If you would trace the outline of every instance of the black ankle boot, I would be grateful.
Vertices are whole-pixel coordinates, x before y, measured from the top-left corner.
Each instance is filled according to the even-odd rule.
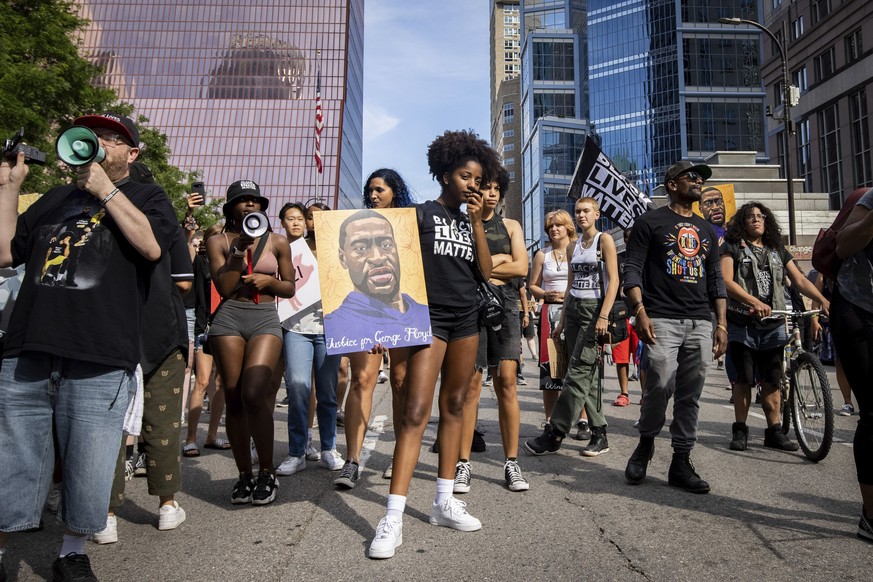
[[[791,441],[782,431],[781,426],[775,425],[765,429],[765,433],[764,446],[770,448],[786,451],[797,451],[799,448],[798,444]]]
[[[668,474],[668,484],[693,493],[708,493],[710,490],[710,485],[697,474],[691,461],[689,452],[674,452],[673,457]]]
[[[632,484],[640,484],[646,476],[647,466],[654,454],[654,437],[640,437],[639,443],[626,465],[625,476],[628,482]]]
[[[593,457],[609,451],[609,447],[606,432],[606,426],[599,427],[592,427],[592,436],[588,445],[581,450],[581,455],[588,457]]]
[[[748,426],[744,423],[734,422],[732,426],[732,439],[729,446],[730,450],[743,451],[747,449],[748,433]]]

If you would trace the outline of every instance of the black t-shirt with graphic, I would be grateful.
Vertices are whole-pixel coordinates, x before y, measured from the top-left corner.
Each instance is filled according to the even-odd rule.
[[[452,210],[435,201],[428,201],[416,206],[422,255],[422,259],[429,304],[457,310],[463,310],[477,307],[477,280],[474,275],[474,269],[478,268],[475,262],[475,249],[473,244],[471,227],[468,217],[459,210]]]
[[[719,263],[718,239],[711,225],[696,215],[685,217],[674,212],[668,207],[663,207],[645,213],[636,220],[632,237],[627,246],[623,288],[625,292],[634,287],[641,287],[647,316],[675,319],[711,319],[711,304],[717,298],[725,298],[726,294]]]
[[[149,283],[149,288],[143,312],[143,318],[146,323],[143,327],[141,364],[144,374],[149,374],[175,350],[179,348],[185,348],[186,354],[188,341],[187,322],[182,296],[174,283],[194,280],[193,268],[183,230],[177,226],[175,234],[168,250],[163,255],[155,267]]]
[[[72,185],[51,189],[19,217],[12,245],[13,264],[26,266],[24,282],[10,322],[5,356],[14,356],[23,351],[39,351],[63,357],[131,369],[135,368],[140,359],[141,317],[148,281],[156,263],[147,260],[127,241],[111,216],[91,194]],[[162,250],[166,252],[178,223],[167,196],[161,187],[153,184],[141,184],[124,179],[116,184],[138,209],[144,213]]]

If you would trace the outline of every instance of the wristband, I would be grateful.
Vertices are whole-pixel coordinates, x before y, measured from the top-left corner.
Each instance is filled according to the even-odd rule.
[[[599,319],[607,320],[608,322],[609,318],[601,315],[600,316],[599,314],[598,319]]]
[[[120,189],[116,187],[105,197],[101,200],[100,201],[101,205],[105,206],[116,194],[120,192]]]
[[[727,328],[723,325],[719,324],[716,325],[717,329],[721,329],[722,330],[726,333],[728,332]]]
[[[635,311],[634,316],[636,317],[645,307],[642,303],[639,303],[638,306]]]

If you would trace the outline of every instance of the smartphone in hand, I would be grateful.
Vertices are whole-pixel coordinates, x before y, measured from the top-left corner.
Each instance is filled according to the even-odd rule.
[[[191,204],[194,205],[199,206],[204,204],[206,195],[205,186],[203,182],[198,181],[193,183],[191,187]]]

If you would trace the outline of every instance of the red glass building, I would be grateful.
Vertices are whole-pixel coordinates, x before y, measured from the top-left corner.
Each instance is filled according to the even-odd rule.
[[[363,108],[363,0],[79,0],[81,15],[90,21],[81,44],[81,52],[103,67],[103,76],[97,82],[116,88],[121,99],[128,102],[156,128],[168,135],[172,163],[187,171],[200,171],[211,197],[223,197],[227,186],[237,179],[252,179],[261,186],[263,194],[270,198],[274,214],[287,201],[307,202],[317,198],[335,208],[361,205]],[[314,156],[316,91],[319,77],[324,123],[321,138],[323,173],[317,174]]]

